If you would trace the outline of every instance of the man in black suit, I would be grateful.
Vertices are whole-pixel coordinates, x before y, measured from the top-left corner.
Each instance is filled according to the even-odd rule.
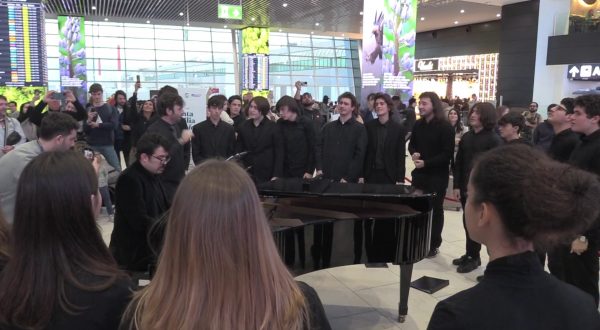
[[[136,161],[119,176],[116,187],[116,212],[113,232],[111,236],[110,249],[115,259],[121,268],[133,272],[144,272],[149,270],[149,266],[156,262],[156,255],[152,252],[158,252],[162,238],[162,232],[156,224],[159,219],[168,209],[170,205],[165,189],[161,182],[160,175],[165,169],[171,158],[167,151],[169,143],[165,138],[157,134],[150,133],[143,136],[137,144]],[[152,245],[148,238],[151,231]]]
[[[207,107],[208,119],[202,122],[197,124],[193,127],[192,152],[193,162],[197,165],[206,159],[216,157],[227,158],[234,154],[235,148],[235,134],[233,126],[222,121],[220,117],[224,107],[224,102],[223,97],[217,95],[210,97],[207,103]]]
[[[405,170],[405,141],[406,131],[402,125],[390,119],[390,113],[394,106],[391,98],[388,94],[378,93],[374,95],[374,107],[378,118],[365,124],[368,138],[364,170],[364,178],[358,181],[375,184],[404,184]],[[368,262],[387,262],[393,259],[397,239],[394,230],[395,223],[391,218],[389,221],[383,220],[375,222],[369,220],[356,222],[355,226],[355,235],[361,236],[361,228],[356,228],[363,223],[365,230],[365,243]],[[355,249],[355,254],[361,253]],[[354,237],[359,240],[363,237]]]

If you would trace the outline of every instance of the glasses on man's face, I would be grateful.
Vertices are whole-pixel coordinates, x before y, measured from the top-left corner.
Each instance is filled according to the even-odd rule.
[[[566,108],[565,107],[561,105],[558,105],[551,110],[553,111],[562,111],[567,112]]]
[[[159,156],[152,155],[150,156],[160,161],[161,163],[166,164],[171,160],[171,157],[169,156],[163,156],[159,157]]]

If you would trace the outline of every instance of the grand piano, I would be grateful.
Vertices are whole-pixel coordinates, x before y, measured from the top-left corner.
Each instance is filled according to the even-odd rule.
[[[431,231],[432,195],[420,193],[410,186],[400,185],[359,184],[333,182],[329,180],[279,179],[258,185],[258,190],[273,232],[274,238],[282,258],[295,276],[321,269],[354,264],[364,264],[375,266],[389,262],[400,265],[400,296],[398,322],[404,322],[408,311],[408,297],[412,274],[413,264],[425,258],[429,251]]]

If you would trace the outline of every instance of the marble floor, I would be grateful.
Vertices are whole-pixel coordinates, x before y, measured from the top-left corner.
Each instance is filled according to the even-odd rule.
[[[356,265],[340,267],[313,272],[296,277],[315,288],[323,303],[333,329],[362,329],[402,329],[407,330],[426,329],[430,317],[437,302],[476,284],[476,277],[484,272],[482,267],[468,274],[460,274],[456,272],[456,267],[451,265],[451,260],[461,256],[464,252],[465,239],[462,224],[462,212],[445,211],[445,225],[443,233],[443,242],[438,256],[432,259],[425,259],[414,265],[413,280],[425,275],[450,280],[450,285],[431,295],[411,288],[409,295],[409,311],[405,323],[396,322],[399,297],[399,267],[389,264],[387,268],[367,268],[363,265]],[[101,216],[99,222],[105,242],[109,242],[113,226],[106,216]],[[482,253],[483,266],[488,262],[486,253]]]

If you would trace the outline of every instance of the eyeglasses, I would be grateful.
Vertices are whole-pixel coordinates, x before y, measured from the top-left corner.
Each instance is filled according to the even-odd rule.
[[[151,157],[156,159],[160,161],[161,163],[166,164],[171,160],[171,157],[169,156],[164,157],[160,157],[153,155],[151,155]]]

